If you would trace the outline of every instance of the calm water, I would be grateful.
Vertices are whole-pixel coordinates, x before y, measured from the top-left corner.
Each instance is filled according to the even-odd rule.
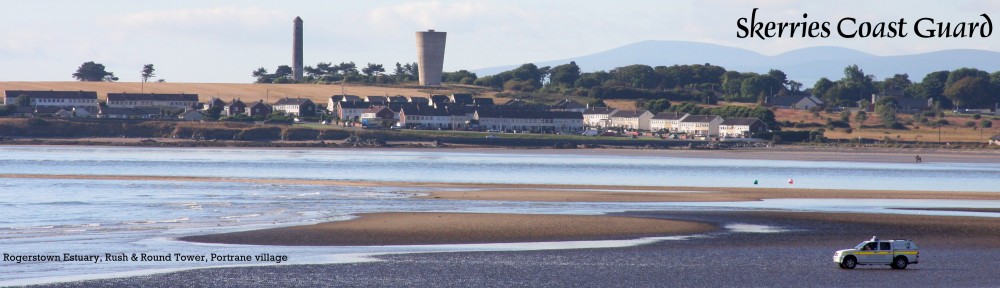
[[[481,183],[582,184],[644,186],[688,186],[751,187],[754,180],[759,180],[761,187],[784,187],[846,189],[965,191],[996,191],[1000,185],[1000,159],[995,163],[954,163],[892,164],[880,163],[682,158],[655,156],[612,156],[505,152],[475,153],[436,150],[416,151],[332,149],[328,150],[183,149],[175,148],[34,147],[0,147],[0,174],[168,175],[179,176],[308,179]],[[795,179],[794,187],[787,184],[787,179]]]
[[[642,210],[784,209],[814,211],[931,214],[996,217],[997,213],[944,212],[890,210],[886,208],[955,207],[1000,208],[999,201],[937,201],[877,200],[853,201],[782,199],[748,202],[702,203],[555,203],[488,201],[440,201],[411,198],[421,189],[393,187],[365,187],[164,181],[127,181],[0,178],[0,252],[16,255],[35,254],[178,253],[206,255],[211,253],[250,254],[268,253],[288,255],[293,264],[365,261],[370,254],[445,251],[492,251],[626,246],[676,238],[519,244],[444,245],[368,247],[273,247],[193,244],[171,240],[180,236],[349,219],[360,212],[414,211],[588,214]],[[607,156],[508,151],[471,153],[449,150],[405,151],[381,150],[282,150],[8,146],[0,148],[0,174],[166,175],[177,176],[442,182],[701,186],[750,187],[756,178],[766,187],[795,187],[812,188],[995,191],[1000,185],[1000,164],[926,163],[921,165],[838,162],[785,161]],[[0,262],[0,286],[148,273],[213,266],[247,265],[239,262],[183,263],[173,262],[27,263]],[[764,231],[780,231],[781,227],[763,227]],[[797,180],[793,186],[784,183],[789,177]]]

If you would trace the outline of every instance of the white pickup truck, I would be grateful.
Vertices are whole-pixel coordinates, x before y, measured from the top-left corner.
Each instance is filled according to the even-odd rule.
[[[919,260],[919,249],[913,241],[909,240],[880,240],[875,236],[871,240],[862,242],[852,249],[836,250],[832,260],[844,269],[853,269],[858,265],[888,265],[895,269],[904,269],[910,264],[917,264]]]

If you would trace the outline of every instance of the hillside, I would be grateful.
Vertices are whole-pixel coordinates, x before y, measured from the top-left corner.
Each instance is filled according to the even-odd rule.
[[[187,93],[198,94],[201,101],[206,101],[211,97],[217,97],[227,101],[236,98],[246,101],[255,101],[261,99],[271,102],[284,97],[297,97],[308,98],[320,104],[326,104],[329,96],[341,94],[341,85],[301,84],[249,84],[227,83],[149,83],[121,82],[0,82],[0,90],[39,90],[96,91],[100,100],[106,99],[107,93],[119,93],[123,92],[136,93],[143,91],[147,93]],[[474,88],[469,88],[462,86],[446,86],[437,90],[431,90],[406,87],[387,87],[369,86],[348,84],[343,87],[345,94],[362,96],[379,95],[428,96],[431,92],[435,94],[467,93],[469,89],[474,89],[488,97],[492,97],[493,92],[484,92]]]
[[[590,72],[598,70],[608,70],[632,64],[644,64],[652,66],[664,66],[708,63],[736,71],[765,73],[772,69],[779,69],[786,73],[790,79],[798,81],[809,87],[818,79],[825,77],[835,80],[843,77],[843,68],[857,63],[867,74],[875,75],[877,79],[886,78],[898,73],[908,73],[911,80],[918,81],[930,72],[968,67],[972,67],[991,72],[1000,70],[1000,52],[966,49],[955,49],[908,55],[880,56],[846,48],[825,46],[802,48],[771,56],[761,54],[747,49],[695,42],[677,41],[642,41],[595,54],[557,60],[532,62],[540,67],[561,65],[575,60],[583,72]],[[473,70],[480,76],[490,75],[515,68],[521,64],[517,64]]]

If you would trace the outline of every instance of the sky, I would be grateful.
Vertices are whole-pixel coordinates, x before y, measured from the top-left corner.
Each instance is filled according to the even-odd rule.
[[[847,16],[870,22],[896,21],[905,17],[909,23],[925,16],[941,22],[983,22],[982,14],[987,12],[1000,27],[1000,1],[857,1],[723,0],[683,1],[639,0],[606,1],[538,0],[427,1],[233,0],[205,1],[48,0],[42,1],[8,1],[0,26],[0,81],[73,81],[71,75],[83,62],[92,61],[103,64],[122,81],[137,82],[144,63],[156,65],[156,78],[171,82],[252,83],[251,72],[261,66],[273,72],[277,65],[291,65],[292,21],[297,15],[304,20],[304,60],[307,66],[322,62],[382,63],[389,71],[398,62],[416,62],[415,32],[430,29],[448,32],[444,71],[466,70],[577,57],[604,51],[643,40],[683,40],[739,47],[770,55],[811,46],[840,46],[879,55],[900,55],[961,48],[1000,51],[1000,35],[970,39],[909,37],[890,39],[797,38],[738,39],[736,19],[749,17],[753,8],[759,8],[757,17],[765,21],[802,22],[802,13],[809,13],[808,21],[837,21]]]

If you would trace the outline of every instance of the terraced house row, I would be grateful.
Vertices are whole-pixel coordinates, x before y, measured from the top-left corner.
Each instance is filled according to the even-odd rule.
[[[623,110],[605,107],[587,108],[583,115],[587,127],[610,128],[617,128],[670,133],[680,133],[697,136],[713,137],[744,138],[752,137],[756,133],[766,132],[768,128],[765,123],[755,118],[724,118],[713,115],[691,115],[686,113],[670,112],[663,112],[655,114],[645,110]]]
[[[97,93],[93,91],[43,91],[5,90],[4,95],[4,105],[18,105],[16,116],[31,117],[37,116],[114,118],[119,119],[143,119],[176,117],[186,120],[204,120],[204,111],[219,107],[223,116],[245,115],[252,116],[266,116],[278,110],[289,115],[304,116],[316,116],[316,106],[310,99],[296,98],[283,98],[272,104],[265,103],[261,100],[245,103],[238,98],[227,102],[212,97],[207,103],[200,103],[198,94],[118,93],[107,93],[106,105],[100,105]],[[18,103],[19,98],[25,99],[24,103]]]

